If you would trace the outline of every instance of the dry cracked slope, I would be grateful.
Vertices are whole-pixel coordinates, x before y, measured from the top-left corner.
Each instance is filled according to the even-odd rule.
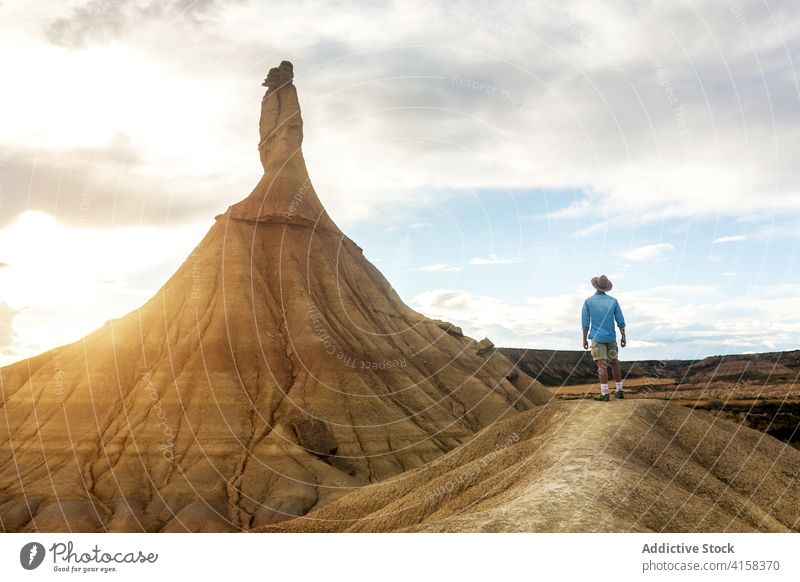
[[[443,322],[432,321],[407,307],[357,246],[338,229],[323,208],[311,184],[301,152],[303,128],[291,64],[285,62],[269,72],[261,108],[259,153],[265,174],[249,196],[220,215],[199,245],[157,294],[143,306],[74,343],[0,369],[0,528],[6,531],[229,531],[269,524],[319,508],[358,487],[430,463],[496,420],[548,401],[549,393],[498,353],[486,350]]]
[[[255,530],[283,532],[302,531],[431,531],[435,532],[598,531],[800,531],[800,451],[762,433],[663,401],[629,400],[606,403],[579,401],[553,403],[507,418],[484,430],[467,443],[423,467],[361,489],[304,517]]]

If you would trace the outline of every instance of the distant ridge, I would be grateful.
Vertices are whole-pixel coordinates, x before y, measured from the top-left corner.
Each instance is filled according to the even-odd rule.
[[[652,377],[670,378],[681,381],[694,382],[712,379],[775,381],[792,381],[800,374],[800,349],[790,351],[710,356],[699,360],[648,360],[632,361],[621,359],[621,368],[624,376],[629,378]],[[521,370],[548,386],[557,386],[590,383],[597,380],[596,367],[588,351],[552,350],[502,347],[498,350],[518,365]],[[624,350],[619,356],[625,357]]]

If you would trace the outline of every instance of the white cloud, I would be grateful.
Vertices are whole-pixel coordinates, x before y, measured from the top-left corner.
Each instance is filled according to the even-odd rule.
[[[31,211],[20,215],[17,220],[0,230],[0,249],[8,266],[0,270],[0,304],[14,310],[14,336],[9,336],[11,312],[0,313],[0,344],[13,338],[16,351],[8,357],[0,357],[0,363],[6,363],[78,339],[112,317],[118,317],[143,303],[171,275],[176,263],[187,256],[210,225],[196,224],[181,228],[127,227],[104,229],[66,227],[49,215]]]
[[[635,340],[627,341],[627,348],[636,348],[640,349],[649,348],[661,348],[665,346],[665,344],[659,342],[655,342]]]
[[[0,302],[0,351],[10,350],[13,354],[13,347],[16,337],[16,332],[13,325],[15,317],[19,314],[19,310],[12,308],[4,302]]]
[[[654,259],[664,255],[666,253],[674,250],[674,246],[669,243],[658,243],[629,249],[619,252],[619,255],[624,258],[633,261],[641,261]]]
[[[580,337],[580,310],[583,298],[577,295],[567,295],[533,298],[523,305],[510,304],[496,297],[477,295],[465,290],[436,289],[415,295],[413,301],[416,308],[427,315],[455,322],[473,337],[489,337],[495,344],[514,347],[525,345],[558,349],[573,349]],[[568,332],[571,326],[573,333]]]
[[[499,258],[496,254],[492,254],[487,257],[476,257],[469,260],[468,264],[477,266],[492,265],[501,265],[519,263],[524,261],[524,259],[516,258],[512,259],[508,258]],[[434,263],[419,268],[418,270],[429,272],[453,272],[462,271],[464,267],[456,265],[444,263]]]
[[[435,264],[427,265],[419,268],[419,270],[429,272],[454,272],[463,270],[463,267],[447,264],[437,263]]]
[[[501,258],[495,254],[491,254],[487,257],[479,257],[471,258],[468,262],[472,265],[492,265],[511,264],[523,262],[525,259],[517,258]]]
[[[747,237],[743,235],[736,235],[734,236],[726,236],[717,238],[711,242],[712,244],[716,244],[734,242],[742,241],[747,239]]]
[[[408,224],[408,228],[414,230],[418,230],[422,231],[429,230],[433,225],[427,222],[418,222],[414,223]]]
[[[259,174],[254,147],[262,74],[283,57],[294,61],[306,130],[305,154],[316,187],[334,218],[342,225],[401,211],[479,188],[562,189],[575,203],[548,216],[553,220],[580,221],[578,232],[586,234],[618,224],[658,222],[668,217],[800,213],[800,167],[793,163],[800,143],[795,77],[789,55],[800,51],[800,14],[791,0],[771,1],[769,9],[743,1],[744,21],[710,0],[655,8],[646,3],[631,11],[628,0],[611,1],[594,10],[577,0],[546,6],[521,3],[443,5],[423,2],[387,3],[367,9],[355,3],[301,2],[198,3],[187,15],[176,2],[154,11],[144,3],[113,3],[101,20],[69,4],[57,8],[5,1],[0,7],[0,48],[15,56],[5,67],[0,113],[4,149],[47,147],[48,157],[80,147],[101,148],[117,135],[126,134],[144,155],[119,176],[122,180],[148,174],[154,187],[181,183],[179,196],[191,201],[193,191],[217,192],[223,207],[244,196]],[[61,19],[59,44],[48,43],[45,34]],[[490,91],[452,82],[454,77],[478,80]],[[313,31],[299,14],[315,14]],[[59,86],[59,99],[51,99],[53,85]],[[268,36],[260,24],[269,21]]]

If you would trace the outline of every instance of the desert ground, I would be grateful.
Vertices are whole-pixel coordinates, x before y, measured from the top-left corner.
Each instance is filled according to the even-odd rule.
[[[709,357],[699,361],[688,360],[621,362],[627,399],[658,399],[694,409],[706,410],[717,416],[764,432],[800,449],[800,384],[796,380],[799,371],[798,352],[771,353]],[[594,365],[589,363],[587,354],[580,352],[521,351],[500,349],[513,357],[525,353],[523,368],[545,380],[548,387],[558,399],[565,400],[591,398],[598,393],[599,387],[597,380],[586,381],[595,374]]]
[[[485,532],[732,531],[797,531],[800,521],[800,490],[797,485],[800,452],[765,434],[705,413],[659,400],[635,399],[605,403],[582,400],[552,403],[497,423],[439,460],[389,480],[363,488],[310,515],[256,531],[368,531]]]

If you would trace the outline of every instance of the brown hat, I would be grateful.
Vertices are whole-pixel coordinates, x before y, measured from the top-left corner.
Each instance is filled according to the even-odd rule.
[[[613,286],[612,282],[604,275],[600,275],[602,276],[592,278],[591,281],[592,286],[599,291],[604,292],[610,291]]]

